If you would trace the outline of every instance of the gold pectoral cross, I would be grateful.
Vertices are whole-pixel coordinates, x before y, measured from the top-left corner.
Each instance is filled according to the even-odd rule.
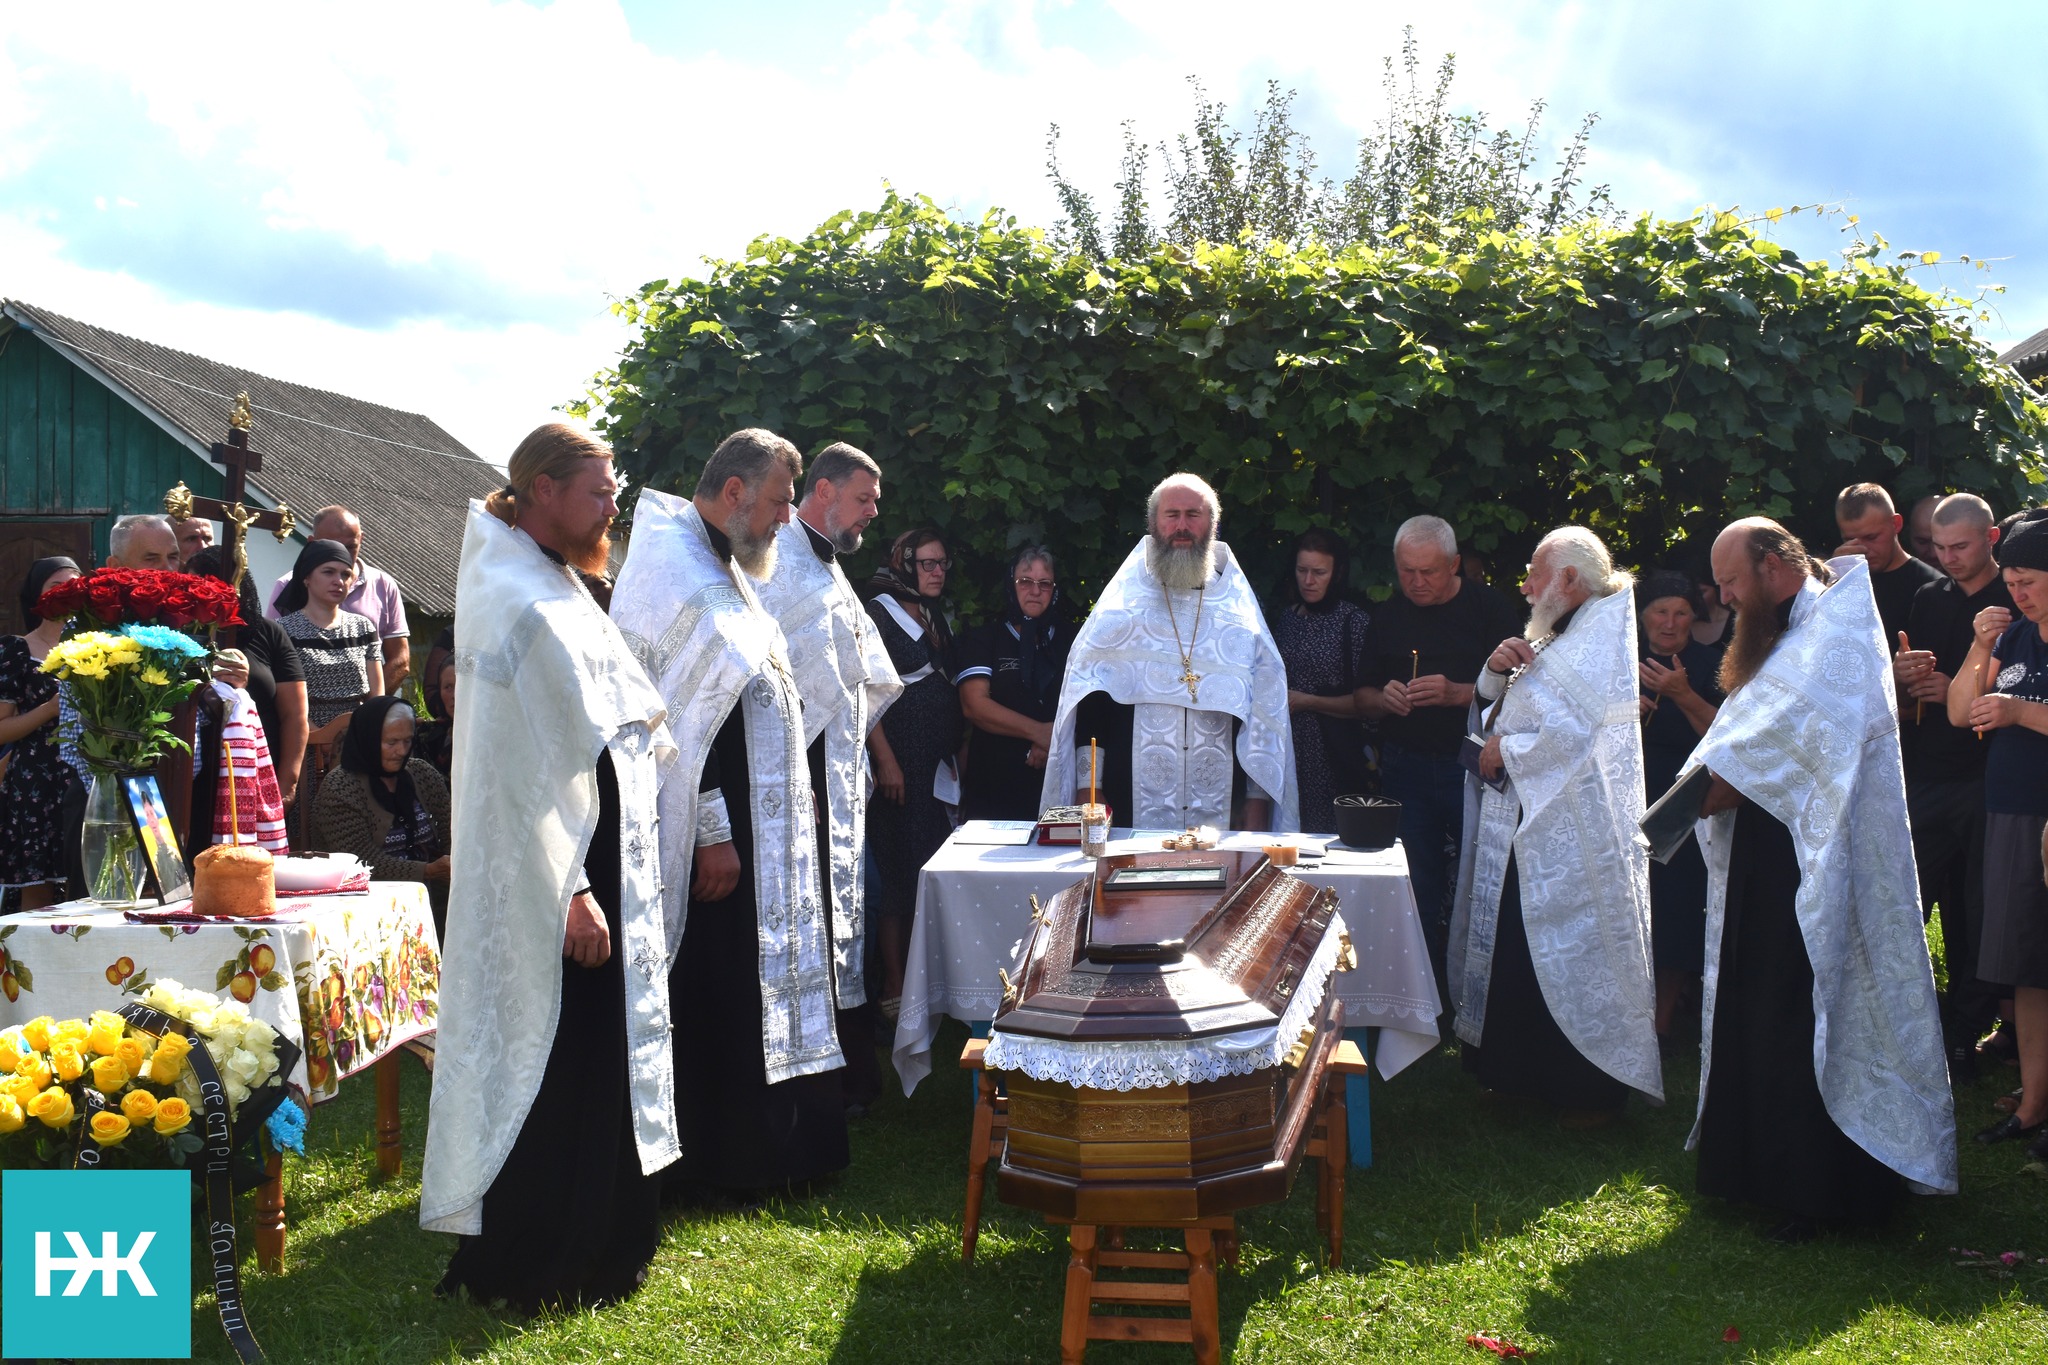
[[[1184,672],[1181,676],[1181,680],[1187,687],[1190,693],[1191,703],[1198,700],[1197,688],[1202,676],[1193,671],[1191,661],[1184,660]]]

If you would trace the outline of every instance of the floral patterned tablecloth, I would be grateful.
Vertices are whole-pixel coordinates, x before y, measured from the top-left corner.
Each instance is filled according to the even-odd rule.
[[[276,916],[254,922],[134,923],[122,913],[81,901],[0,918],[0,1028],[45,1014],[60,1019],[120,1008],[163,978],[240,1001],[302,1049],[289,1081],[315,1103],[334,1098],[340,1083],[403,1044],[436,1030],[440,950],[423,884],[376,881],[363,893],[280,899]]]

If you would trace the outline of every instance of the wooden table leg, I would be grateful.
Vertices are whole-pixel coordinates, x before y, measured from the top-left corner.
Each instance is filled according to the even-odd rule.
[[[400,1176],[402,1165],[402,1149],[400,1107],[401,1053],[395,1050],[375,1063],[377,1095],[376,1129],[377,1135],[377,1162],[380,1174],[387,1179]]]
[[[268,1274],[282,1271],[286,1228],[285,1210],[281,1176],[281,1156],[274,1151],[266,1160],[266,1181],[258,1188],[256,1225],[254,1235],[259,1269]]]
[[[1070,1227],[1070,1262],[1067,1270],[1061,1329],[1061,1365],[1083,1365],[1087,1348],[1096,1258],[1096,1227],[1077,1223]]]
[[[1187,1281],[1190,1327],[1194,1358],[1198,1365],[1221,1365],[1219,1310],[1214,1234],[1207,1228],[1188,1228],[1184,1236],[1189,1260]]]
[[[978,1240],[978,1228],[985,1189],[995,1109],[995,1078],[985,1071],[978,1071],[975,1076],[977,1095],[970,1138],[969,1164],[962,1232],[962,1254],[964,1263],[973,1263]]]
[[[1323,1197],[1318,1201],[1324,1208],[1328,1266],[1333,1269],[1341,1265],[1343,1245],[1344,1186],[1348,1153],[1348,1119],[1346,1089],[1351,1077],[1335,1076],[1328,1088],[1329,1099],[1324,1116],[1326,1139],[1320,1165]]]

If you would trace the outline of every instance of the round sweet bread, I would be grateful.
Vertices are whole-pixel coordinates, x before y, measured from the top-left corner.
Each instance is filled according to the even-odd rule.
[[[197,914],[236,917],[268,916],[275,908],[274,867],[272,854],[261,847],[250,845],[213,845],[201,851],[194,859],[192,911]]]

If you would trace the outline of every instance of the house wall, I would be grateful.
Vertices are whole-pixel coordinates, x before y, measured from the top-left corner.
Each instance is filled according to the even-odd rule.
[[[7,522],[85,520],[91,527],[94,563],[105,559],[108,529],[117,516],[138,512],[162,512],[162,495],[181,479],[197,494],[219,497],[224,490],[223,475],[119,397],[23,328],[0,333],[0,539],[7,535]]]

